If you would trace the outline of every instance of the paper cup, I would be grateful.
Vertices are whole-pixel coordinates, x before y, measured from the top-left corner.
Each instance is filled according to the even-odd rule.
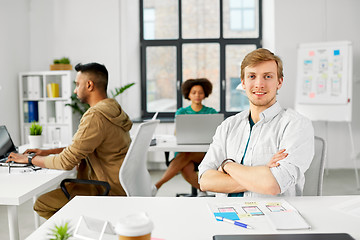
[[[115,231],[118,235],[119,236],[119,240],[150,240],[151,238],[151,232],[153,229],[153,224],[152,222],[145,212],[140,212],[142,213],[135,213],[127,216],[118,220],[115,227]]]

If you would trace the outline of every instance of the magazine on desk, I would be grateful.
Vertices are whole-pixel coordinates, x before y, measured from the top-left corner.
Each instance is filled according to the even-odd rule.
[[[296,209],[286,201],[281,199],[278,200],[276,199],[268,201],[249,201],[245,199],[241,201],[238,199],[232,203],[208,203],[209,209],[213,214],[215,218],[220,217],[234,221],[240,221],[247,224],[252,225],[264,224],[264,222],[269,222],[274,228],[278,230],[295,229],[308,229],[312,227],[310,226]]]

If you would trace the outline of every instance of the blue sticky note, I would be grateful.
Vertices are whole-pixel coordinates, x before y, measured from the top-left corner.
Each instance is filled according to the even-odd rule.
[[[340,50],[334,50],[334,56],[336,56],[340,55]]]
[[[236,213],[234,212],[215,212],[214,214],[216,219],[217,216],[222,217],[233,220],[240,220],[240,219]],[[217,221],[221,221],[219,220],[217,219]]]

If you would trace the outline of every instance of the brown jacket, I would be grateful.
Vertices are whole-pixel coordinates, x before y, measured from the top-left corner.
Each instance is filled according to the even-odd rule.
[[[78,129],[73,138],[72,144],[64,149],[59,155],[49,156],[45,159],[45,166],[48,168],[70,170],[79,164],[78,175],[79,179],[99,180],[109,182],[111,188],[110,195],[126,195],[119,181],[119,170],[129,147],[131,141],[129,131],[132,127],[132,123],[127,115],[122,109],[116,100],[108,98],[101,101],[91,108],[82,116]]]

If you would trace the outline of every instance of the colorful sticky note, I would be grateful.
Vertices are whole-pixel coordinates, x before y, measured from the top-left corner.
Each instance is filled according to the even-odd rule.
[[[218,217],[222,217],[233,220],[240,220],[240,219],[236,213],[234,212],[214,212],[215,218]],[[216,220],[219,221],[221,220]]]
[[[309,51],[309,56],[314,56],[315,54],[315,52],[313,51]]]
[[[334,56],[336,56],[340,55],[340,50],[334,50]]]

